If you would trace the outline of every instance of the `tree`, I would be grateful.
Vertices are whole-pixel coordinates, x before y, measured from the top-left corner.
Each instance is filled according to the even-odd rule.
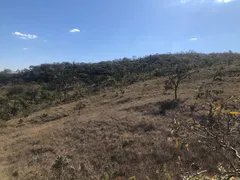
[[[4,69],[3,72],[5,74],[11,74],[13,72],[9,69]]]
[[[178,65],[169,72],[168,76],[168,80],[165,81],[165,87],[164,85],[165,91],[165,92],[169,90],[169,89],[173,89],[174,91],[174,99],[176,100],[178,97],[178,92],[177,94],[179,87],[180,83],[185,79],[189,77],[189,74],[187,65],[183,64],[179,64],[181,65]]]

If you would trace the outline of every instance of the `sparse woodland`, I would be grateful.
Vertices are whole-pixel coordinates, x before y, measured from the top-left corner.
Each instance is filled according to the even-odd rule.
[[[0,145],[1,149],[0,162],[0,179],[39,179],[68,180],[83,179],[120,180],[129,179],[133,180],[140,179],[152,180],[173,179],[236,179],[240,177],[240,54],[230,52],[222,53],[201,54],[192,51],[187,53],[169,54],[157,54],[135,59],[124,58],[118,60],[95,63],[64,63],[44,64],[15,72],[6,69],[0,73]]]

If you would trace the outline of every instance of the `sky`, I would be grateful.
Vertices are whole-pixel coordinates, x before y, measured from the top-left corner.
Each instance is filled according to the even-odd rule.
[[[140,57],[151,54],[159,53],[178,52],[192,50],[205,53],[229,51],[240,52],[240,25],[239,21],[240,17],[240,0],[40,0],[0,0],[0,70],[7,68],[14,70],[27,68],[31,65],[38,65],[43,63],[64,62],[97,62],[107,60],[112,60],[125,57]]]

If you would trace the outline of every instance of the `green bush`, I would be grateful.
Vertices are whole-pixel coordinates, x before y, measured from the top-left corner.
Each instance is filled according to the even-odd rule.
[[[10,120],[11,117],[10,114],[5,111],[0,111],[0,119],[5,120],[5,121]]]
[[[6,95],[8,96],[6,97],[11,97],[11,96],[23,93],[23,91],[24,91],[22,87],[16,86],[17,87],[13,87],[9,89]]]

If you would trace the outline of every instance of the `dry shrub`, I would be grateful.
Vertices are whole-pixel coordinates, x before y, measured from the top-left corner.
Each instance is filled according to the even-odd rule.
[[[81,111],[81,110],[85,108],[86,108],[87,104],[86,106],[86,103],[85,103],[81,101],[82,102],[78,102],[75,107],[74,110],[78,110],[79,115]]]

